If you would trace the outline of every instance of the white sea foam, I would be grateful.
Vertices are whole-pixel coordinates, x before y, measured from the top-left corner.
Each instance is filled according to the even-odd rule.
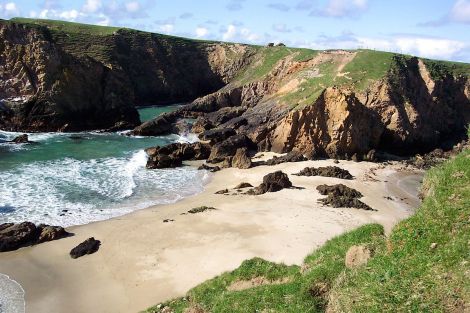
[[[25,293],[21,285],[17,282],[13,280],[8,276],[0,273],[0,313],[25,313],[25,301],[24,297]]]
[[[84,224],[94,221],[107,219],[157,204],[172,203],[182,198],[202,191],[205,182],[208,178],[207,173],[191,168],[183,168],[159,170],[145,170],[146,158],[145,152],[141,150],[128,157],[95,159],[86,161],[69,158],[47,161],[33,162],[11,170],[0,172],[0,222],[18,222],[26,220],[38,223],[46,223],[65,226]]]

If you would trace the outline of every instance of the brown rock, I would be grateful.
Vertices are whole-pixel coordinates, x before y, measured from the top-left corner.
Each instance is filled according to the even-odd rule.
[[[279,191],[283,189],[292,187],[292,184],[289,179],[287,175],[281,171],[276,171],[276,172],[268,174],[263,177],[263,183],[259,185],[259,186],[248,191],[247,194],[254,195],[260,195],[269,192],[275,192]]]
[[[70,251],[70,256],[74,259],[81,257],[88,254],[92,254],[98,251],[101,244],[101,242],[92,237],[86,240],[75,247]]]
[[[239,184],[233,189],[238,189],[249,188],[254,187],[249,183],[243,182]]]
[[[37,243],[41,243],[55,240],[60,239],[66,237],[70,235],[64,228],[59,226],[55,226],[43,225],[42,224],[37,227],[40,232],[39,236],[37,240]]]
[[[342,184],[338,184],[330,186],[326,185],[320,185],[316,188],[319,192],[320,194],[325,195],[340,196],[344,196],[352,198],[361,198],[363,195],[358,191],[354,189],[348,187]]]
[[[329,166],[325,167],[321,167],[317,168],[313,167],[307,167],[302,170],[298,173],[292,175],[301,176],[317,176],[330,177],[350,180],[354,178],[353,177],[349,172],[349,171],[343,169],[336,166]]]
[[[239,134],[230,137],[223,141],[213,146],[210,153],[209,157],[207,161],[209,163],[216,163],[224,161],[226,157],[231,157],[235,155],[237,149],[246,147],[250,147],[253,143],[244,135]]]
[[[252,165],[251,159],[248,154],[248,152],[246,148],[238,148],[231,162],[232,167],[235,167],[241,169],[249,169]]]
[[[362,245],[357,245],[359,246],[353,246],[347,251],[345,259],[345,263],[346,267],[351,268],[355,268],[366,264],[370,258],[371,258],[372,254],[371,250],[366,247]]]

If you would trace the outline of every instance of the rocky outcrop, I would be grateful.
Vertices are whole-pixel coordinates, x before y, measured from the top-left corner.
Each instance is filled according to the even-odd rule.
[[[258,162],[258,165],[265,165],[272,166],[288,162],[298,162],[307,161],[308,159],[302,154],[296,151],[293,151],[279,157],[275,156],[273,158],[263,162],[263,161]]]
[[[322,195],[342,196],[350,197],[355,198],[361,198],[363,195],[358,191],[354,189],[348,187],[342,184],[338,184],[336,185],[331,185],[333,186],[325,185],[320,185],[316,187],[317,191]]]
[[[175,143],[161,147],[160,146],[146,149],[148,157],[146,168],[150,169],[157,169],[178,167],[181,166],[183,161],[192,160],[202,160],[208,158],[210,151],[209,145],[199,142],[194,144],[184,143]]]
[[[141,136],[152,136],[165,135],[171,132],[173,128],[173,124],[176,122],[177,118],[176,114],[172,113],[166,113],[168,114],[163,114],[159,116],[136,127],[131,133],[132,135]]]
[[[70,254],[71,258],[76,259],[85,255],[92,254],[98,251],[101,244],[101,242],[93,237],[92,237],[90,238],[89,238],[72,249],[69,254]]]
[[[33,245],[66,237],[70,235],[64,228],[57,226],[52,226],[41,224],[37,226],[35,224],[28,222],[24,222],[19,224],[9,223],[0,224],[0,252],[11,251],[21,248],[21,247]]]

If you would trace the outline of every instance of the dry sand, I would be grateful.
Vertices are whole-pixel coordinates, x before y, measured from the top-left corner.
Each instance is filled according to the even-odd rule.
[[[333,165],[332,160],[281,164],[276,166],[261,166],[247,170],[225,169],[215,174],[202,193],[173,204],[153,207],[111,220],[69,228],[76,236],[10,252],[0,254],[0,272],[8,275],[22,285],[25,290],[27,312],[42,313],[60,312],[75,313],[102,313],[137,312],[164,300],[183,295],[190,288],[225,271],[232,270],[240,265],[243,260],[257,256],[271,261],[289,264],[301,264],[304,257],[332,237],[367,223],[381,223],[388,231],[399,221],[409,216],[418,205],[417,190],[422,173],[397,171],[398,165],[384,167],[376,164],[364,162],[358,163],[343,161],[337,165],[348,170],[357,178],[351,182],[332,178],[289,176],[294,185],[305,189],[285,189],[279,192],[257,196],[239,195],[214,195],[217,190],[234,187],[241,182],[248,182],[255,186],[260,184],[265,174],[279,170],[289,174],[295,173],[307,166]],[[325,183],[332,184],[341,182],[360,191],[366,196],[362,200],[378,211],[374,212],[352,209],[337,209],[321,206],[316,200],[321,197],[315,189],[317,185]],[[71,248],[91,236],[102,241],[102,246],[97,253],[74,260],[67,254]],[[193,215],[180,215],[190,209],[202,205],[212,206],[218,209]],[[167,218],[176,220],[169,223],[162,223]],[[389,195],[394,200],[386,199]]]

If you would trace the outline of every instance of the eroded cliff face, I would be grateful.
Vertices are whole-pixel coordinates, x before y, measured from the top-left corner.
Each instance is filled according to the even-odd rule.
[[[222,87],[236,75],[238,70],[249,62],[252,52],[248,46],[206,43],[123,29],[110,34],[101,35],[81,33],[71,33],[38,25],[0,21],[0,100],[0,128],[9,130],[34,131],[67,131],[110,128],[132,128],[140,123],[135,106],[149,104],[162,104],[188,101],[217,90]]]
[[[389,68],[383,77],[371,82],[363,91],[354,89],[350,84],[339,84],[340,79],[345,77],[352,80],[344,70],[355,57],[355,53],[340,51],[321,53],[309,60],[302,62],[293,61],[290,57],[284,58],[274,66],[272,71],[261,80],[240,86],[232,84],[215,93],[196,100],[188,106],[188,110],[207,112],[219,110],[224,107],[242,106],[247,110],[236,120],[247,119],[238,127],[238,132],[247,134],[258,146],[260,150],[271,150],[277,152],[288,152],[294,150],[313,156],[342,157],[350,157],[355,154],[362,156],[374,148],[398,154],[409,154],[428,151],[434,148],[451,144],[465,136],[465,129],[470,122],[469,75],[454,75],[445,71],[432,74],[422,59],[399,56],[394,56]],[[293,108],[286,105],[284,99],[292,94],[302,92],[308,97],[308,90],[304,91],[302,82],[306,72],[311,77],[322,79],[321,66],[326,64],[333,73],[330,84],[334,87],[319,85],[323,90],[315,101],[300,108]],[[235,124],[229,121],[218,127],[231,127]],[[332,68],[329,64],[334,62],[337,66]],[[312,93],[316,91],[315,86],[311,87]]]

